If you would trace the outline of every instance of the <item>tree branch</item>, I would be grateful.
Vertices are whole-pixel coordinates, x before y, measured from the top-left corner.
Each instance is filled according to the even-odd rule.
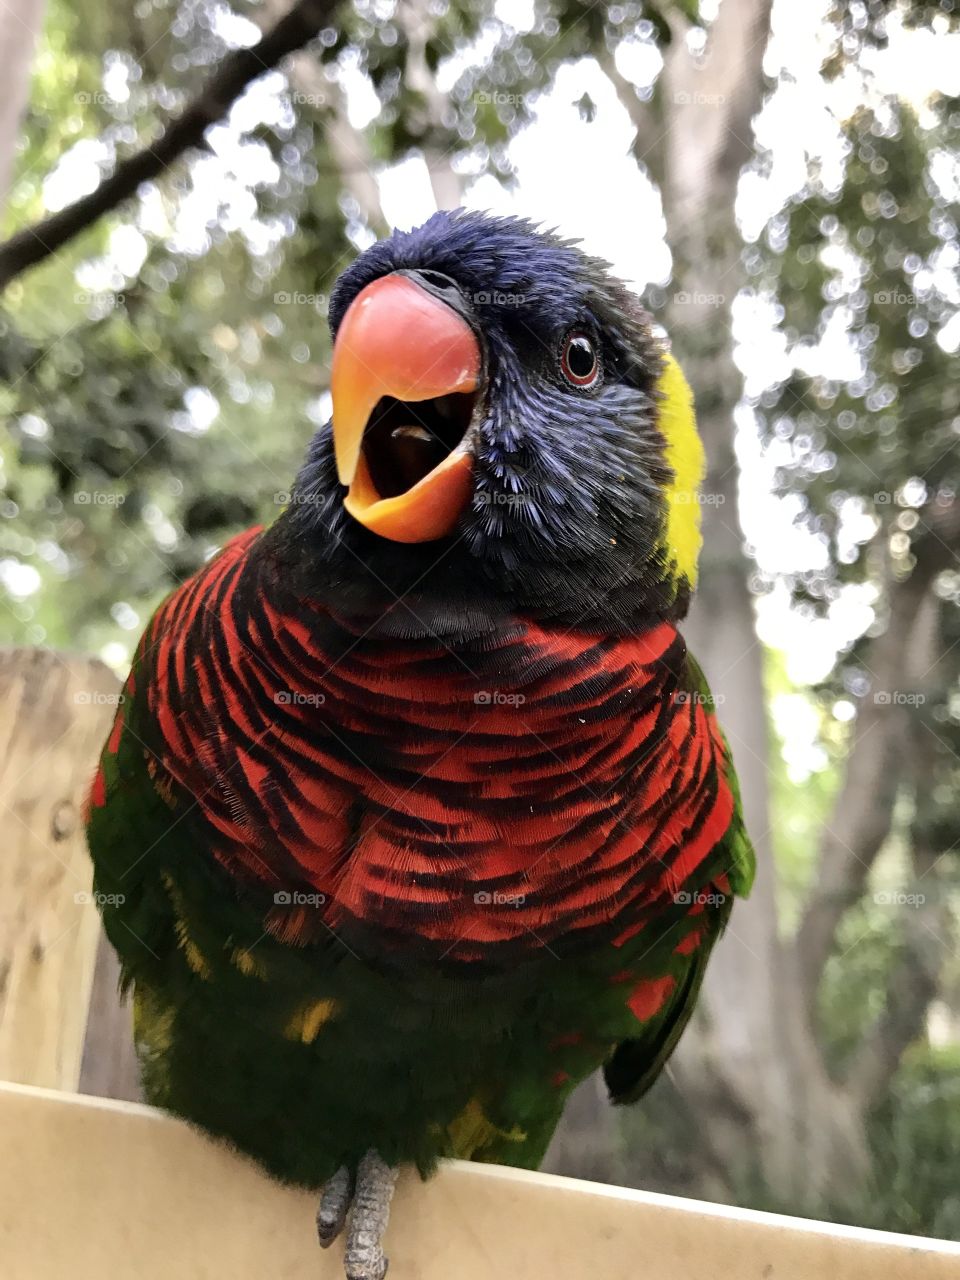
[[[5,6],[4,17],[0,25],[0,67],[4,67],[4,91],[0,98],[0,213],[6,200],[16,146],[16,141],[23,108],[28,94],[32,56],[37,34],[42,25],[44,6],[43,0],[14,0],[14,4]]]
[[[653,181],[662,188],[663,172],[657,161],[662,160],[661,136],[663,129],[662,112],[659,105],[659,98],[655,93],[647,102],[638,95],[637,86],[622,73],[616,63],[615,51],[603,44],[595,56],[601,69],[613,85],[619,101],[627,113],[634,131],[634,139],[630,147],[637,164],[645,168]]]
[[[111,176],[103,181],[96,190],[0,244],[0,291],[22,273],[46,259],[105,214],[135,194],[140,185],[157,177],[190,149],[202,145],[206,128],[221,119],[249,85],[289,54],[302,47],[328,23],[337,5],[337,0],[299,0],[290,11],[252,47],[235,50],[225,57],[198,97],[181,114],[168,124],[156,141],[119,163]]]

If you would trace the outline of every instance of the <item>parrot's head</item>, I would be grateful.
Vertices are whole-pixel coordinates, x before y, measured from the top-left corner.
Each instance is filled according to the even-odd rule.
[[[500,601],[513,610],[567,620],[569,625],[631,627],[641,620],[682,615],[695,578],[700,539],[697,487],[704,465],[688,385],[633,294],[609,274],[606,264],[524,221],[461,211],[434,215],[424,226],[372,245],[339,279],[330,301],[332,422],[317,434],[286,514],[289,541],[302,557],[305,541],[343,590],[365,597],[439,599],[469,608]]]

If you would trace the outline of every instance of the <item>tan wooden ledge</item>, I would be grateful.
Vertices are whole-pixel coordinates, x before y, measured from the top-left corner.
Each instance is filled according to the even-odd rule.
[[[322,1254],[314,1237],[315,1196],[274,1184],[249,1163],[179,1121],[144,1106],[3,1083],[0,1087],[0,1275],[5,1280],[329,1280],[342,1278],[339,1246]],[[426,1185],[413,1174],[401,1177],[388,1232],[391,1280],[741,1280],[959,1280],[960,1245],[806,1221],[521,1171],[451,1161]]]

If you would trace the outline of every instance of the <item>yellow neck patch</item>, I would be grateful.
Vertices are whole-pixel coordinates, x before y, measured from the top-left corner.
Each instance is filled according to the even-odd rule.
[[[701,545],[701,514],[697,491],[706,467],[704,449],[697,429],[692,392],[678,363],[670,353],[665,353],[663,371],[657,383],[659,402],[658,427],[666,442],[665,458],[674,475],[666,490],[667,510],[665,538],[668,560],[675,564],[678,578],[684,576],[691,587],[696,583],[698,558]]]

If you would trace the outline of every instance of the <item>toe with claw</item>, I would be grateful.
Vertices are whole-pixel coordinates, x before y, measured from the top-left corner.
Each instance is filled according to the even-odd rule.
[[[347,1166],[341,1166],[331,1179],[324,1186],[316,1218],[318,1236],[321,1247],[326,1248],[337,1238],[343,1227],[353,1194],[353,1181]]]
[[[341,1167],[324,1187],[317,1215],[318,1238],[322,1247],[327,1248],[339,1234],[349,1214],[345,1252],[345,1280],[383,1280],[389,1263],[382,1250],[382,1240],[388,1223],[390,1207],[398,1171],[388,1166],[372,1148],[360,1160],[354,1180],[346,1166]]]

